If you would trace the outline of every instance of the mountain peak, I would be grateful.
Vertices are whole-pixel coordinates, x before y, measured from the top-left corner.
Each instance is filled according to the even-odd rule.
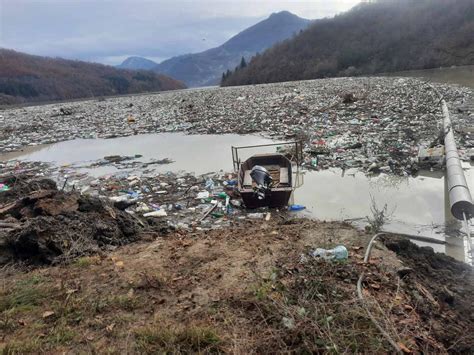
[[[221,79],[222,73],[228,70],[234,70],[236,66],[240,63],[242,57],[248,60],[255,54],[264,50],[279,42],[289,38],[307,27],[312,21],[301,18],[287,11],[281,11],[270,15],[269,17],[242,31],[231,38],[222,45],[200,53],[193,54],[171,58],[159,64],[154,70],[184,81],[190,86],[196,86],[215,85]]]
[[[278,12],[276,12],[272,13],[269,18],[274,19],[281,18],[298,17],[298,16],[286,10]]]
[[[145,70],[150,70],[157,66],[157,63],[151,60],[142,57],[136,56],[131,56],[126,59],[119,65],[116,67],[123,69]]]

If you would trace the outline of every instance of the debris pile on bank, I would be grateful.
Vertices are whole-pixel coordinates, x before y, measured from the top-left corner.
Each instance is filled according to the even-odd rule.
[[[94,196],[104,196],[118,208],[130,214],[151,220],[166,219],[169,227],[185,229],[197,229],[229,225],[231,219],[238,216],[241,212],[238,208],[242,202],[234,189],[236,182],[231,174],[214,173],[198,176],[188,173],[158,173],[137,175],[130,172],[118,173],[91,180],[87,179],[81,182],[82,193]]]
[[[173,230],[195,231],[229,227],[243,220],[270,220],[280,211],[264,207],[254,210],[246,210],[237,189],[236,174],[220,172],[197,175],[189,173],[161,173],[128,159],[118,158],[100,166],[113,165],[119,171],[98,177],[92,176],[74,166],[57,167],[33,162],[9,162],[2,165],[6,177],[0,180],[8,189],[0,193],[0,219],[5,225],[0,231],[4,249],[3,262],[13,259],[34,259],[39,262],[53,263],[59,260],[93,252],[112,246],[126,244],[137,239],[137,231],[147,230],[153,233],[165,234]],[[25,246],[30,239],[33,246]],[[61,192],[57,190],[56,183],[61,187]],[[54,177],[55,181],[42,177]]]
[[[5,135],[1,138],[0,153],[19,149],[23,146],[56,142],[78,138],[109,138],[139,134],[163,132],[186,132],[192,134],[218,134],[231,133],[248,134],[257,132],[269,137],[281,139],[304,139],[306,146],[306,163],[314,168],[323,169],[331,167],[358,168],[373,172],[382,171],[400,174],[411,174],[417,171],[416,158],[420,146],[428,147],[436,144],[441,116],[437,97],[429,84],[416,79],[376,77],[372,78],[341,78],[230,88],[163,93],[158,95],[141,95],[130,97],[110,98],[104,101],[87,101],[3,110],[1,121]],[[472,147],[474,139],[472,133],[474,114],[467,103],[472,95],[471,89],[447,85],[433,84],[441,93],[455,115],[453,119],[457,132],[458,146],[461,150]],[[61,109],[69,111],[70,115],[58,115]]]
[[[47,179],[34,179],[23,176],[9,176],[1,179],[2,183],[9,186],[9,190],[0,193],[0,265],[13,261],[24,261],[28,263],[39,264],[44,263],[49,264],[65,261],[69,261],[76,257],[136,241],[139,237],[140,225],[137,220],[128,214],[96,198],[84,196],[76,192],[66,192],[58,190],[54,181]]]
[[[234,223],[247,219],[272,219],[271,213],[277,212],[264,207],[253,210],[246,210],[237,188],[237,178],[235,173],[214,172],[198,175],[186,172],[157,172],[149,163],[136,161],[132,158],[117,156],[113,159],[100,159],[96,161],[83,163],[79,166],[74,165],[58,166],[25,161],[17,162],[13,161],[1,164],[6,174],[17,174],[25,171],[39,179],[44,175],[51,177],[66,191],[74,191],[88,198],[98,198],[105,202],[143,222],[147,226],[151,226],[165,232],[176,229],[193,230],[210,229],[228,227]],[[99,162],[101,167],[114,167],[116,172],[95,177],[89,174]],[[84,167],[90,170],[84,172]],[[8,191],[8,195],[14,192]]]

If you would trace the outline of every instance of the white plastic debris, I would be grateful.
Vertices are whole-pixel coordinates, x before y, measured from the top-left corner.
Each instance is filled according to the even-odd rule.
[[[163,217],[167,216],[167,212],[163,209],[159,209],[161,210],[155,210],[157,211],[149,212],[142,215],[145,217]]]
[[[264,218],[264,214],[262,213],[251,213],[247,214],[247,217],[251,219],[262,219]]]
[[[209,191],[202,191],[197,194],[196,199],[204,199],[209,198],[210,194]]]

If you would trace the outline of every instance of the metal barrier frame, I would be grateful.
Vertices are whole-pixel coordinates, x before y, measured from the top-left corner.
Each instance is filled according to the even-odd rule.
[[[256,145],[244,146],[231,146],[232,153],[233,167],[235,172],[238,172],[241,163],[238,152],[239,150],[244,149],[264,147],[273,146],[290,145],[294,145],[296,154],[291,160],[296,162],[297,166],[299,167],[303,161],[303,146],[302,142],[298,141],[291,141],[293,142],[288,142],[276,143]]]

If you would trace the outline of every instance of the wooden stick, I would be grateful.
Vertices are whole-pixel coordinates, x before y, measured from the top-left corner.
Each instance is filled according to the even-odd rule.
[[[213,204],[215,205],[209,209],[200,220],[199,222],[203,221],[206,217],[207,218],[208,215],[217,207],[218,203],[215,203],[217,204]]]

